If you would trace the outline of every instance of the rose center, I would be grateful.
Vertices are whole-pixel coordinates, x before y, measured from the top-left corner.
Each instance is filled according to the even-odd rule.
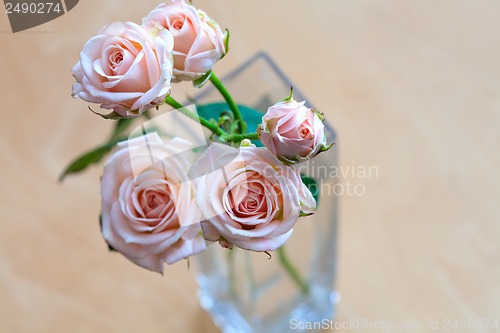
[[[261,213],[264,209],[265,212],[266,208],[264,194],[264,190],[261,186],[254,183],[246,183],[241,186],[238,192],[234,198],[232,198],[233,202],[234,206],[234,212],[238,217],[248,216]],[[243,193],[240,191],[244,191]]]
[[[119,49],[117,49],[109,55],[109,68],[115,73],[116,73],[118,69],[119,69],[124,57],[123,56],[123,51]]]
[[[241,208],[246,211],[249,212],[255,211],[257,209],[258,205],[258,201],[254,198],[246,198],[241,204]]]
[[[302,125],[299,131],[299,134],[302,139],[310,139],[312,137],[312,133],[310,128],[308,126]]]
[[[182,28],[184,24],[184,18],[175,18],[171,23],[171,29],[175,30],[176,31],[180,31]]]
[[[151,218],[158,218],[163,216],[165,210],[168,206],[172,204],[169,191],[160,190],[162,191],[148,189],[140,195],[140,201],[139,203],[146,217]]]
[[[150,195],[147,200],[147,204],[150,209],[154,209],[160,204],[160,200],[157,196],[156,194],[152,194],[154,195]]]

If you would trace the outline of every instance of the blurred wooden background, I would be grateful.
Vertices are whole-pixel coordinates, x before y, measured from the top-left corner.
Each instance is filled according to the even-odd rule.
[[[197,0],[193,2],[231,32],[231,53],[214,68],[222,76],[259,50],[266,50],[332,123],[339,135],[337,150],[341,165],[377,165],[379,176],[361,181],[367,190],[364,196],[342,196],[340,204],[339,265],[337,285],[342,297],[337,318],[342,323],[350,320],[426,322],[437,319],[500,319],[500,2],[496,0],[349,1],[231,0]],[[70,99],[72,80],[70,72],[84,43],[109,21],[128,20],[137,22],[160,2],[154,1],[82,0],[72,11],[54,21],[25,32],[11,34],[5,12],[0,14],[0,75],[1,111],[0,130],[0,332],[218,332],[208,316],[201,310],[196,300],[195,267],[188,271],[183,263],[169,267],[163,277],[134,266],[120,256],[108,254],[98,228],[100,166],[58,185],[57,175],[71,158],[106,138],[111,124],[88,112],[87,103]],[[488,332],[487,328],[465,331]]]

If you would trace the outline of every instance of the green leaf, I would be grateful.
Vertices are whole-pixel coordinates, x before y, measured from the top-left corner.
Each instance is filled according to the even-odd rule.
[[[318,117],[323,123],[325,119],[324,113],[320,112],[316,110],[312,109],[312,110]]]
[[[227,54],[229,50],[229,46],[230,32],[228,29],[226,29],[224,35],[224,41],[225,51],[221,58],[221,59]]]
[[[317,181],[313,178],[300,174],[302,181],[311,192],[312,196],[316,201],[317,208],[319,206],[319,202],[320,188]]]
[[[212,75],[212,71],[210,70],[201,77],[195,80],[193,80],[193,86],[196,88],[200,88],[209,80],[211,75]]]
[[[217,103],[202,104],[196,106],[198,115],[204,118],[209,119],[218,119],[224,113],[230,111],[229,105],[225,102],[215,102]],[[238,104],[238,107],[242,115],[244,120],[247,124],[248,128],[248,132],[255,132],[258,126],[262,121],[263,113],[256,109],[242,104]],[[254,140],[251,142],[258,146],[263,146],[259,140]]]
[[[300,159],[300,156],[296,156],[295,158],[290,159],[283,156],[278,156],[278,160],[279,159],[284,163],[287,165],[293,165],[297,163]]]
[[[98,162],[119,142],[128,139],[122,137],[120,138],[113,139],[102,145],[83,154],[75,159],[68,165],[60,176],[59,181],[63,181],[66,176],[70,174],[77,173],[85,169],[90,165]]]
[[[325,146],[325,145],[322,146],[320,150],[320,152],[324,152],[327,151],[332,148],[335,144],[336,143],[332,143],[330,144]]]
[[[315,213],[305,213],[301,211],[299,214],[299,217],[305,217],[313,215]]]
[[[219,118],[217,122],[217,126],[221,127],[222,129],[228,133],[233,133],[238,127],[238,123],[234,121],[234,118],[231,112],[223,112]],[[215,120],[213,119],[211,118],[211,120]]]
[[[216,124],[220,126],[227,122],[234,122],[234,120],[232,116],[228,113],[223,113],[219,118]]]
[[[289,96],[282,100],[281,102],[289,102],[293,100],[293,86],[290,85],[290,92]]]

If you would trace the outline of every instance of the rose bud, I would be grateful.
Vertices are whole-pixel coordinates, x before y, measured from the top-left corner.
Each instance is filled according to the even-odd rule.
[[[247,145],[236,149],[225,145],[213,143],[194,165],[190,173],[195,170],[198,175],[196,202],[203,215],[201,225],[205,238],[210,241],[218,241],[221,246],[230,248],[234,246],[253,251],[270,251],[281,247],[289,238],[293,231],[293,227],[301,215],[314,213],[316,203],[310,191],[303,183],[297,169],[292,166],[288,166],[279,160],[267,149]],[[201,177],[199,173],[205,169],[207,173]]]
[[[262,119],[262,124],[259,129],[259,137],[263,144],[272,152],[287,164],[291,164],[309,159],[321,152],[329,149],[332,145],[326,145],[326,136],[322,116],[310,108],[304,106],[305,102],[297,102],[293,98],[291,93],[288,98],[270,107]]]
[[[182,0],[173,0],[168,2],[161,4],[147,15],[143,20],[143,25],[156,27],[160,26],[168,30],[173,34],[174,42],[173,58],[174,60],[173,81],[191,81],[199,78],[212,69],[216,62],[224,56],[227,51],[228,33],[224,34],[217,23],[209,18],[207,14]]]
[[[163,263],[171,264],[205,250],[206,243],[201,233],[200,214],[195,203],[195,189],[193,183],[188,180],[187,171],[193,161],[181,153],[191,146],[185,141],[176,137],[165,144],[155,132],[147,135],[119,143],[118,148],[105,165],[101,183],[102,207],[102,230],[103,236],[111,248],[119,252],[131,261],[144,268],[161,273],[163,272]]]
[[[143,112],[162,103],[170,91],[170,86],[172,71],[171,53],[173,45],[173,39],[170,32],[164,29],[158,30],[147,30],[134,23],[126,22],[115,22],[105,26],[98,34],[87,42],[80,53],[80,61],[72,68],[72,73],[76,80],[73,86],[72,96],[94,103],[101,103],[101,108],[112,109],[116,112],[102,116],[113,118],[138,116]]]

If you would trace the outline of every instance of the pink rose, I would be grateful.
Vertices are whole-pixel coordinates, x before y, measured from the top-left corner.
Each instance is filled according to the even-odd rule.
[[[303,161],[312,158],[320,152],[328,149],[332,146],[327,146],[324,125],[322,120],[318,114],[311,109],[304,106],[305,102],[297,102],[291,97],[270,107],[262,119],[262,124],[259,130],[259,138],[266,147],[281,159],[290,164],[299,161]]]
[[[188,4],[183,0],[174,0],[161,4],[147,15],[143,20],[143,26],[160,26],[168,30],[173,34],[174,40],[174,46],[173,55],[174,63],[173,78],[174,82],[188,80],[194,80],[203,76],[206,72],[210,71],[217,61],[223,57],[227,51],[225,44],[227,36],[226,37],[216,22],[210,19],[206,13]]]
[[[302,183],[299,173],[295,168],[285,165],[272,154],[268,149],[251,146],[241,147],[237,150],[230,147],[214,143],[209,148],[200,158],[197,163],[203,168],[210,166],[218,171],[212,172],[208,171],[206,175],[200,178],[197,184],[197,190],[196,201],[205,219],[202,223],[202,229],[206,240],[217,241],[224,247],[236,246],[244,249],[256,251],[268,251],[277,249],[285,243],[291,235],[292,228],[298,219],[301,212],[309,214],[315,209],[316,203],[307,187]]]
[[[163,262],[170,264],[203,251],[206,245],[200,229],[200,215],[194,200],[194,186],[186,179],[190,164],[188,160],[177,153],[185,150],[186,140],[174,139],[165,144],[156,133],[118,144],[118,149],[105,165],[101,183],[102,205],[102,234],[110,246],[138,265],[153,271],[163,273]]]
[[[162,103],[170,91],[170,86],[172,67],[171,55],[173,44],[171,33],[163,29],[156,31],[152,29],[147,30],[134,23],[126,22],[115,22],[107,25],[99,31],[98,35],[90,39],[84,46],[80,54],[80,60],[71,71],[77,82],[73,86],[73,96],[94,103],[101,103],[101,108],[112,109],[121,116],[126,117],[136,116],[149,109]]]

